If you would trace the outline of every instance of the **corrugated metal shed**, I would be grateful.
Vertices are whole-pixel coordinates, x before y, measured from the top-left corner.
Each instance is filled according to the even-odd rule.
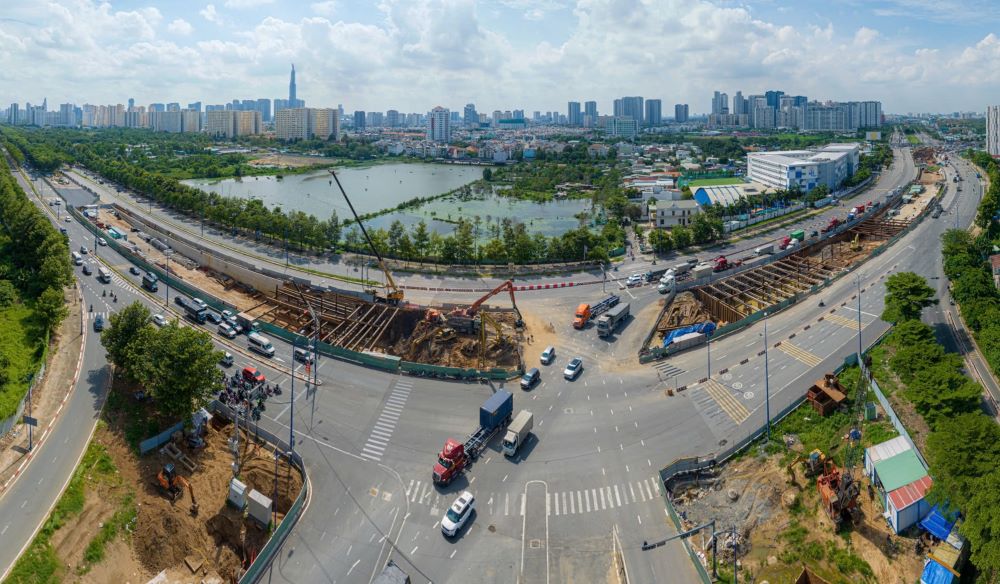
[[[918,480],[890,492],[889,498],[893,506],[896,510],[902,510],[923,499],[927,492],[932,487],[932,481],[931,477],[925,475]]]
[[[919,479],[927,474],[926,469],[912,450],[908,450],[875,464],[875,475],[880,482],[884,491],[888,493]]]
[[[898,436],[887,441],[870,447],[865,450],[865,470],[867,475],[871,476],[875,464],[911,449],[910,445],[903,436]]]

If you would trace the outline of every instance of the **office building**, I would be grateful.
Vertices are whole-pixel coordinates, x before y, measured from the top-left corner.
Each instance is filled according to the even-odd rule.
[[[464,106],[463,115],[463,122],[466,127],[477,127],[479,124],[479,115],[477,112],[475,104],[469,103]]]
[[[717,91],[715,91],[713,95],[711,110],[711,114],[729,114],[729,105],[728,94]]]
[[[987,150],[990,155],[995,157],[1000,156],[1000,106],[999,105],[988,106],[986,114],[987,128]],[[16,107],[15,103],[12,107]]]
[[[675,104],[675,113],[674,118],[676,123],[687,123],[689,118],[689,104]]]
[[[644,99],[640,96],[628,96],[614,100],[614,117],[630,117],[636,121],[637,126],[641,126],[644,122]]]
[[[155,112],[161,112],[166,111],[165,105],[161,103],[151,103],[148,110],[150,113]]]
[[[354,128],[355,132],[363,132],[366,128],[366,111],[358,110],[353,113],[354,123]]]
[[[386,113],[386,126],[390,128],[397,128],[401,126],[401,118],[399,112],[396,110],[388,110]]]
[[[654,127],[662,125],[662,101],[659,99],[650,99],[645,101],[645,111],[644,118],[646,126],[650,127]]]
[[[748,107],[748,101],[743,96],[741,91],[737,91],[733,97],[732,102],[732,107],[730,113],[736,115],[749,114]]]
[[[598,116],[597,101],[588,101],[584,103],[584,116],[590,116],[592,120],[596,123]]]
[[[187,106],[188,111],[189,110],[193,110],[200,113],[202,110],[202,102],[198,101],[198,102],[189,103]],[[132,109],[131,103],[130,105],[130,109]]]
[[[133,110],[135,106],[135,102],[134,98],[129,98],[127,103],[128,105],[128,109],[129,111]]]
[[[166,104],[166,111],[169,112],[180,112],[181,108],[180,109],[180,104],[176,102],[174,102]]]
[[[580,102],[572,101],[568,103],[568,112],[567,116],[570,126],[582,126],[582,111]]]
[[[450,142],[451,136],[451,122],[449,109],[437,106],[427,114],[426,136],[428,140],[441,143],[446,143]],[[498,120],[493,121],[498,122]]]
[[[774,90],[770,90],[765,92],[766,105],[774,109],[778,109],[780,107],[780,103],[781,99],[784,95],[783,91]]]
[[[747,157],[747,177],[752,181],[774,189],[808,191],[820,185],[826,185],[832,192],[840,187],[841,183],[857,171],[860,157],[860,144],[832,144],[818,150],[755,152],[749,153]]]
[[[613,137],[620,137],[629,139],[633,138],[638,134],[639,124],[632,116],[610,116],[605,123],[605,130],[607,135]]]
[[[256,110],[261,113],[262,122],[271,122],[273,119],[271,108],[271,100],[267,98],[258,98],[256,101]]]

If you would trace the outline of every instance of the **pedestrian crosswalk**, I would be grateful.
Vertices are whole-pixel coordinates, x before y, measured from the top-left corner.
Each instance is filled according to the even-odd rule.
[[[96,319],[99,315],[106,323],[113,312],[107,311],[95,311],[93,312],[88,312],[87,319],[92,321]]]
[[[598,487],[548,492],[546,505],[548,516],[560,516],[575,515],[612,510],[634,504],[655,500],[661,496],[659,477],[655,475],[644,479],[610,484]],[[477,494],[479,511],[487,513],[492,516],[522,516],[526,507],[523,492],[505,493],[492,492]],[[410,479],[406,486],[405,495],[410,503],[427,506],[432,515],[438,515],[451,504],[453,495],[441,495],[430,481]]]
[[[822,358],[804,349],[785,341],[778,346],[778,349],[810,367],[814,367],[818,365],[822,362]]]
[[[679,368],[666,361],[658,361],[653,366],[659,373],[662,379],[668,379],[685,373],[685,370]]]
[[[392,437],[395,428],[413,386],[412,380],[405,378],[399,378],[395,383],[392,391],[384,402],[382,412],[370,431],[368,439],[365,445],[362,449],[361,456],[376,462],[380,461],[388,444]]]

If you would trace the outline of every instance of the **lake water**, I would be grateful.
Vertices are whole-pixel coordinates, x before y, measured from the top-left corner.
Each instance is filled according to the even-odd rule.
[[[376,165],[366,168],[344,168],[337,171],[340,181],[359,215],[393,207],[411,198],[429,196],[445,193],[481,178],[483,168],[477,167],[408,163]],[[342,219],[350,216],[350,211],[336,185],[330,183],[331,177],[326,170],[311,173],[287,175],[280,180],[273,176],[244,177],[240,179],[197,179],[182,181],[186,184],[227,196],[261,199],[270,209],[279,204],[286,210],[301,210],[325,220],[335,210]]]
[[[562,200],[545,203],[518,200],[489,193],[474,199],[461,200],[457,197],[446,197],[420,206],[379,216],[366,222],[366,226],[387,228],[396,218],[409,227],[423,219],[430,229],[442,234],[451,234],[455,228],[454,222],[463,217],[471,220],[478,215],[484,223],[508,217],[525,223],[529,232],[556,236],[580,225],[574,215],[591,208],[588,200]],[[434,164],[399,163],[378,165],[367,168],[347,168],[338,170],[338,176],[359,215],[393,207],[410,199],[437,195],[451,191],[481,178],[483,168]],[[307,174],[287,175],[281,179],[272,176],[244,177],[240,179],[196,179],[181,181],[188,185],[227,196],[261,199],[269,208],[279,205],[286,210],[300,210],[325,220],[334,210],[342,220],[351,217],[350,209],[326,170]]]

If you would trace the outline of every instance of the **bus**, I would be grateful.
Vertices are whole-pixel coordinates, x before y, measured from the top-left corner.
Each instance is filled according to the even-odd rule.
[[[83,264],[83,260],[81,255],[77,252],[73,251],[75,252],[71,252],[71,256],[72,258],[73,264],[79,266]]]
[[[98,279],[106,284],[111,283],[111,279],[112,279],[110,271],[105,267],[101,266],[98,271]]]
[[[256,333],[252,333],[248,335],[248,348],[252,351],[256,352],[267,357],[273,357],[275,352],[274,348],[268,339]]]

